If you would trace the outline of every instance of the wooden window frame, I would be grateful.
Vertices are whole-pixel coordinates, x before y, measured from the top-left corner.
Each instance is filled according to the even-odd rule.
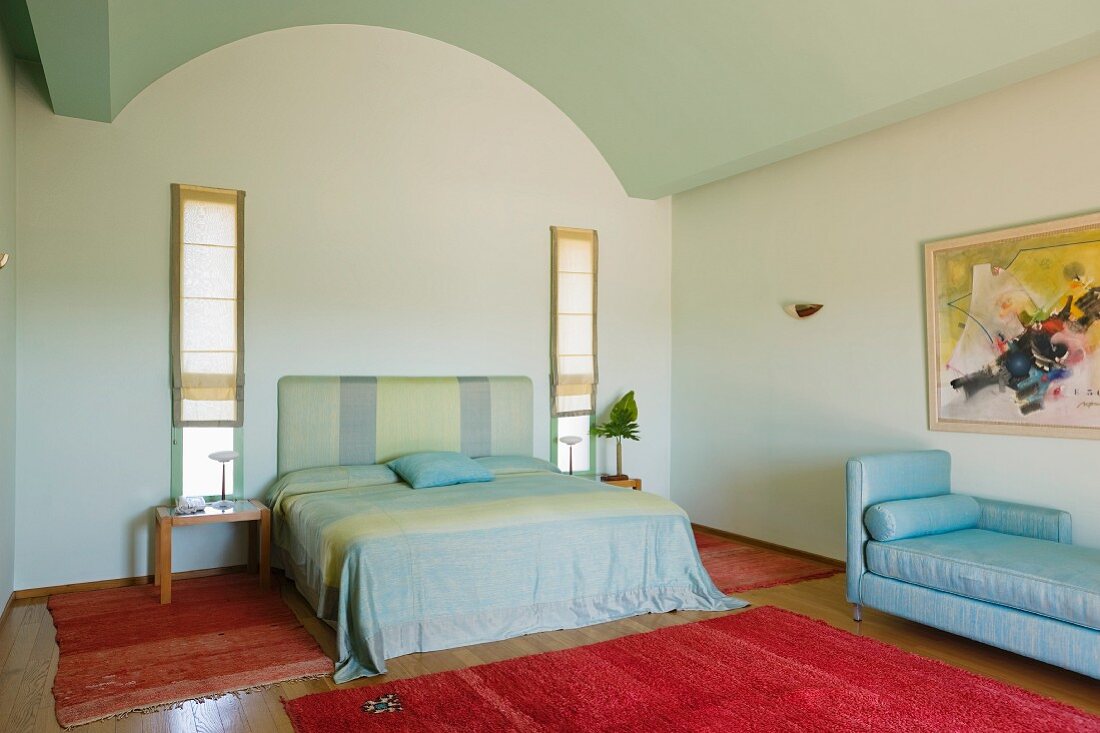
[[[244,305],[244,257],[245,247],[244,224],[244,191],[232,189],[223,189],[183,184],[171,184],[171,220],[170,301],[170,346],[171,368],[172,424],[174,428],[191,427],[231,427],[238,428],[243,425],[244,407]],[[236,195],[236,402],[234,421],[210,421],[182,420],[182,394],[183,388],[182,365],[182,265],[183,233],[182,202],[185,191],[202,192],[224,195]]]
[[[551,290],[550,359],[551,363],[550,386],[551,414],[552,418],[588,415],[594,415],[596,408],[596,398],[599,379],[598,354],[598,299],[599,259],[599,239],[597,230],[571,227],[551,226]],[[558,411],[557,402],[559,384],[558,363],[558,323],[559,319],[558,300],[559,272],[558,268],[559,250],[558,238],[561,232],[574,233],[582,233],[591,237],[592,255],[592,381],[590,388],[590,408],[586,410]]]

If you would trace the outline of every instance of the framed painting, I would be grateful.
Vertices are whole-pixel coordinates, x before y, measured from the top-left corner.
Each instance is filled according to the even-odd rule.
[[[1100,438],[1100,212],[929,243],[925,245],[929,422],[932,430],[1088,438]]]

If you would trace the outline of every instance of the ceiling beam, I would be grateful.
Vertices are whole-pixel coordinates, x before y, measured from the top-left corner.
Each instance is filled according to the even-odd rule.
[[[37,63],[41,62],[27,5],[27,0],[0,0],[0,22],[7,37],[13,54],[17,59]]]
[[[110,51],[109,0],[26,0],[40,57],[55,114],[107,122],[112,120]]]

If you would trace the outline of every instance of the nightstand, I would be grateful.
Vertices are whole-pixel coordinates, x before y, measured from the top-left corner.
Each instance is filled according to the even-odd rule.
[[[619,480],[605,481],[601,480],[603,483],[628,488],[639,491],[642,491],[642,481],[638,478],[628,478]]]
[[[249,572],[259,571],[261,588],[269,588],[270,576],[270,538],[271,518],[270,511],[261,501],[254,499],[247,501],[234,501],[232,507],[222,510],[207,506],[203,512],[191,514],[181,514],[173,507],[159,506],[155,508],[155,569],[154,582],[161,587],[161,604],[171,603],[172,531],[174,527],[181,526],[238,522],[249,522]]]

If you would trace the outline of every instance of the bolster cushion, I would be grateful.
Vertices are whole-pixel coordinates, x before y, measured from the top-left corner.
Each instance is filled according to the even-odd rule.
[[[875,540],[887,541],[945,533],[958,530],[977,528],[981,515],[981,507],[974,498],[966,495],[948,494],[940,496],[885,502],[871,506],[866,510],[864,518],[866,529]]]

